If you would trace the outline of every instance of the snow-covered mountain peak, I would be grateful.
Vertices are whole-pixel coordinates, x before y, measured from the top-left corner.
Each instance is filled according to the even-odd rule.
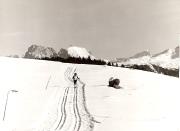
[[[177,58],[179,58],[179,47],[178,45],[175,49],[173,56],[172,54],[172,59]]]
[[[149,50],[145,50],[147,51],[143,51],[134,55],[135,56],[129,57],[132,59],[133,57],[133,59],[135,58],[146,57],[144,56],[149,57],[151,56],[151,52],[150,54]]]
[[[162,61],[168,61],[172,59],[178,58],[179,56],[179,47],[174,48],[176,49],[168,49],[157,54],[153,55],[153,57],[151,57],[155,60]]]
[[[127,65],[146,65],[150,66],[152,65],[160,67],[166,69],[178,69],[179,67],[179,60],[180,62],[179,53],[179,46],[175,47],[177,48],[172,49],[168,49],[154,55],[151,55],[149,51],[144,51],[137,54],[133,56],[120,61],[119,62],[120,64]]]
[[[179,56],[179,47],[174,48],[176,49],[168,49],[164,51],[154,55],[151,60],[150,62],[153,64],[158,65],[164,68],[176,68],[176,70],[179,66],[179,59],[180,61]]]
[[[148,62],[151,57],[151,54],[149,50],[145,50],[147,51],[143,51],[134,55],[134,56],[127,58],[117,58],[115,61],[123,63],[129,63],[129,61],[132,65],[132,63],[135,64],[141,63],[142,64],[143,63],[144,64]]]
[[[95,57],[90,54],[88,50],[87,52],[87,49],[80,47],[74,46],[72,46],[67,49],[69,56],[78,58],[78,57],[82,58],[86,58],[90,57],[91,59],[95,59]]]
[[[122,61],[123,64],[135,64],[140,65],[143,64],[141,65],[148,64],[149,60],[150,62],[151,57],[151,53],[147,50],[145,51],[143,51],[134,55],[135,56],[130,57],[125,60]]]
[[[140,65],[138,64],[142,65],[141,64],[145,65],[143,64],[148,64],[151,58],[150,56],[144,56],[137,58],[129,59],[129,63],[134,64]]]

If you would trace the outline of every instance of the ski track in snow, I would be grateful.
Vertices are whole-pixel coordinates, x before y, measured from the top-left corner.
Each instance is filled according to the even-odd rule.
[[[78,96],[77,92],[77,88],[74,88],[74,100],[73,98],[74,102],[73,100],[74,104],[74,112],[76,119],[75,126],[74,127],[74,131],[79,131],[81,126],[81,119],[78,107],[77,102],[77,94]],[[77,128],[77,129],[76,130],[76,128]]]
[[[66,118],[66,112],[65,107],[67,100],[67,96],[69,91],[69,87],[68,86],[65,90],[64,97],[63,95],[63,100],[61,106],[61,116],[58,124],[56,128],[54,129],[57,130],[58,128],[61,129],[65,122]],[[61,123],[62,123],[62,124],[61,125]]]
[[[64,93],[62,100],[61,105],[60,104],[61,98],[59,101],[58,106],[59,104],[58,111],[58,116],[53,128],[52,131],[79,131],[81,127],[82,123],[81,116],[78,106],[78,87],[74,88],[73,86],[72,88],[73,81],[70,76],[76,71],[76,68],[74,67],[68,67],[65,72],[64,75],[66,81],[68,82],[69,86],[66,87]],[[59,113],[60,112],[62,113]],[[59,116],[60,115],[62,116]]]

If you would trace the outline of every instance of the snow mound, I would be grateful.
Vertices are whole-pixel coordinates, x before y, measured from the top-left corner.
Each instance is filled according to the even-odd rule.
[[[68,51],[69,56],[77,58],[81,57],[79,58],[86,58],[90,57],[91,59],[95,59],[95,57],[90,54],[88,50],[87,52],[87,49],[80,47],[72,46],[74,47],[70,47],[67,49]]]

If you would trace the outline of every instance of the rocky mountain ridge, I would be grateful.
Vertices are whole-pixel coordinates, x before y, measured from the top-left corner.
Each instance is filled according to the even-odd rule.
[[[24,57],[26,58],[35,59],[49,58],[58,57],[65,59],[70,58],[68,57],[81,58],[86,58],[91,57],[89,58],[94,59],[96,58],[85,49],[86,48],[72,46],[67,49],[61,48],[57,53],[53,48],[49,47],[45,47],[37,45],[31,45],[26,52]]]

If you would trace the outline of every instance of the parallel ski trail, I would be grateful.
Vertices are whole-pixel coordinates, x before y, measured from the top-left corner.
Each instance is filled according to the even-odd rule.
[[[76,70],[76,68],[72,67],[68,67],[64,73],[65,80],[67,81],[68,85],[65,89],[65,91],[62,100],[59,100],[59,105],[58,112],[62,112],[61,113],[57,115],[59,116],[57,120],[56,121],[55,127],[53,131],[82,131],[86,128],[83,127],[83,124],[86,118],[80,113],[87,114],[88,117],[91,118],[89,113],[88,113],[86,109],[84,109],[86,105],[82,105],[80,104],[85,104],[84,101],[85,98],[81,98],[81,97],[85,97],[84,94],[83,90],[81,89],[86,85],[80,81],[80,84],[84,85],[83,86],[83,87],[79,87],[82,85],[79,85],[76,87],[72,87],[73,83],[72,76]],[[60,106],[60,101],[62,101],[61,104]],[[78,107],[79,106],[81,107]],[[82,110],[79,110],[80,109]],[[90,122],[90,119],[89,120]],[[88,129],[89,131],[89,128]]]
[[[73,102],[74,106],[74,112],[76,120],[74,128],[74,131],[79,131],[81,126],[81,119],[78,107],[77,100],[77,94],[78,96],[77,92],[77,88],[74,88],[74,100],[73,98],[74,104]]]
[[[61,109],[58,108],[58,113],[60,111],[61,112],[61,116],[60,119],[57,119],[55,125],[55,129],[54,127],[52,131],[57,131],[55,130],[61,129],[65,122],[66,118],[66,109],[65,108],[66,104],[69,91],[69,87],[70,86],[66,87],[63,97],[62,101],[61,106],[60,105],[61,98],[60,100],[59,98],[59,101],[58,106],[62,107],[61,108]],[[68,67],[64,74],[65,78],[67,78],[69,73],[73,70],[69,67]]]
[[[59,119],[57,119],[55,128],[53,129],[56,131],[64,130],[72,128],[73,131],[78,131],[80,130],[81,122],[80,114],[78,109],[77,98],[77,88],[71,88],[70,85],[71,83],[71,86],[73,81],[70,76],[77,70],[73,68],[75,67],[68,67],[64,73],[65,80],[68,82],[69,86],[65,88],[65,91],[62,99],[61,106],[60,103],[61,100],[59,100],[59,104],[58,105],[62,107],[58,109],[58,112],[61,112],[61,115]],[[73,108],[73,113],[71,113],[71,108]],[[70,89],[72,93],[73,94],[69,94]],[[71,121],[67,121],[67,116],[68,118],[68,120],[72,120]],[[70,96],[73,95],[73,97]],[[74,119],[75,122],[73,122]],[[69,102],[66,101],[68,100]],[[70,124],[68,123],[70,122]],[[70,108],[67,108],[68,107]]]
[[[61,117],[57,126],[55,129],[55,130],[60,129],[61,129],[65,122],[66,118],[66,112],[65,108],[67,100],[68,92],[69,92],[69,88],[68,86],[65,90],[64,97],[63,95],[63,100],[61,106]]]

